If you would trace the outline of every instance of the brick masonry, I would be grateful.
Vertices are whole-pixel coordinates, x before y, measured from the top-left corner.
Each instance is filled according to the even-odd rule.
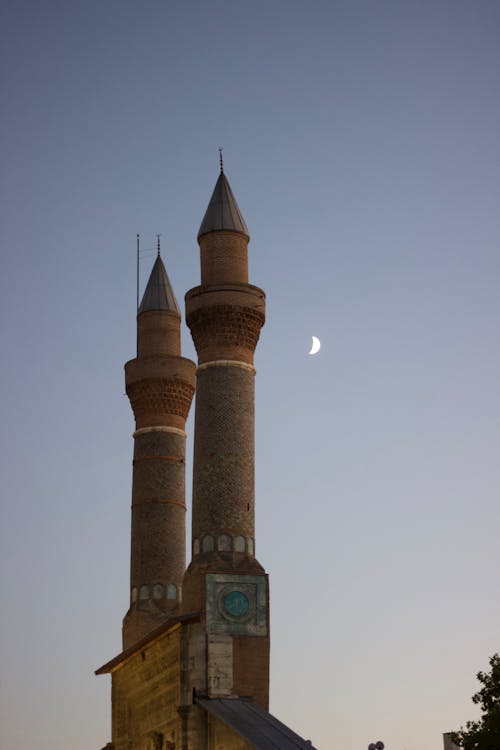
[[[224,534],[254,537],[254,375],[248,370],[233,366],[209,367],[198,372],[197,381],[197,403],[195,423],[196,439],[194,453],[194,462],[196,469],[193,480],[193,538],[200,537],[205,534],[217,535]]]
[[[265,293],[255,285],[242,285],[195,287],[186,294],[186,321],[190,329],[197,351],[199,364],[218,359],[230,359],[252,364],[254,351],[259,337],[260,329],[265,321]]]
[[[254,353],[265,318],[265,293],[259,288],[248,284],[247,237],[233,232],[214,231],[200,238],[202,276],[200,285],[186,293],[186,318],[198,355],[193,473],[192,560],[183,579],[183,612],[198,611],[204,613],[208,638],[206,688],[211,696],[252,696],[265,710],[269,705],[269,630],[267,626],[269,610],[267,578],[263,569],[254,557]],[[231,588],[231,580],[238,581],[237,588],[247,596],[250,609],[245,621],[226,617],[218,600],[214,603],[208,595],[213,573],[228,576],[228,592]],[[264,602],[264,625],[249,620],[252,607],[250,588],[255,575],[265,581]],[[222,727],[218,728],[209,722],[209,748],[245,748]]]
[[[238,233],[225,231],[227,232],[212,232],[200,237],[200,251],[201,281],[204,286],[215,284],[248,283],[248,259],[247,252],[248,238]]]
[[[185,567],[185,536],[184,532],[185,496],[185,438],[180,434],[154,431],[141,434],[135,437],[132,500],[131,586],[139,588],[145,584],[152,585],[159,583],[166,585],[173,583],[180,587]]]

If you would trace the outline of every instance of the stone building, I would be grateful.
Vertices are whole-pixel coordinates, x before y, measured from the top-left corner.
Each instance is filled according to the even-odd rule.
[[[221,165],[221,171],[198,234],[201,265],[201,283],[186,293],[186,319],[197,351],[198,365],[181,356],[180,333],[181,314],[159,251],[137,314],[137,356],[125,365],[126,389],[135,418],[132,499],[130,605],[123,621],[123,651],[96,672],[112,674],[112,741],[106,746],[115,750],[298,750],[314,750],[311,743],[301,738],[269,713],[269,587],[267,574],[255,556],[254,498],[254,353],[265,317],[265,293],[248,282],[248,230]],[[193,477],[191,563],[185,569],[185,424],[196,387]]]

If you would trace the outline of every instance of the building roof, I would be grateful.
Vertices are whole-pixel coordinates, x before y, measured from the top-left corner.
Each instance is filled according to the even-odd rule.
[[[119,666],[135,653],[139,650],[143,649],[150,643],[169,631],[183,624],[200,620],[200,612],[194,612],[185,614],[173,616],[146,635],[136,643],[126,649],[94,672],[97,675],[105,674],[111,672]]]
[[[249,233],[242,215],[227,179],[222,169],[216,184],[198,233],[198,238],[203,235],[215,231],[230,231],[242,233],[249,238]]]
[[[258,706],[251,699],[233,698],[223,698],[217,699],[203,698],[196,696],[195,702],[232,729],[257,750],[315,750],[311,742],[302,738],[273,716]]]
[[[159,254],[158,254],[152,270],[139,308],[138,313],[149,311],[164,310],[176,313],[180,316],[180,310],[163,262]]]

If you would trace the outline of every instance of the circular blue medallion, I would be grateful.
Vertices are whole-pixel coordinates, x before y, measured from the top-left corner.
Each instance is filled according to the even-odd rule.
[[[224,597],[224,609],[230,616],[238,618],[242,617],[247,614],[249,607],[249,601],[246,595],[240,591],[232,591]]]

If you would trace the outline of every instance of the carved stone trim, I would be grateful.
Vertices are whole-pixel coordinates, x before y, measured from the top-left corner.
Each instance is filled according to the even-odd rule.
[[[186,437],[186,432],[183,430],[175,427],[165,426],[151,426],[137,429],[133,434],[134,439],[140,435],[152,432],[168,432],[180,435],[181,436]]]
[[[222,367],[231,366],[240,368],[248,371],[255,375],[256,371],[255,367],[244,362],[239,361],[235,360],[221,359],[222,360],[215,360],[208,362],[202,364],[198,366],[196,371],[197,373],[201,371],[210,367]]]

